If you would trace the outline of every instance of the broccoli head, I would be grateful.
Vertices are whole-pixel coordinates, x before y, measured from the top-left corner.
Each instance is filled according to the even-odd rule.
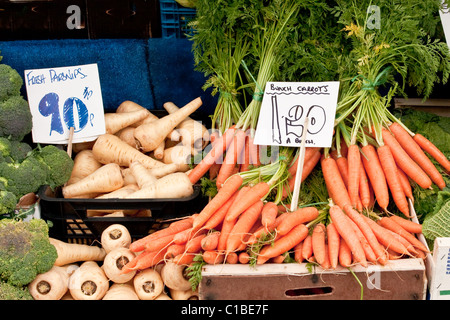
[[[23,85],[23,80],[17,71],[10,66],[5,64],[0,64],[0,101],[3,101],[7,99],[12,96],[20,96],[20,90]]]
[[[33,300],[33,298],[29,291],[28,287],[24,286],[15,286],[8,283],[9,282],[0,281],[0,300]]]
[[[0,102],[0,137],[4,137],[9,138],[12,140],[22,141],[25,136],[31,132],[32,128],[32,115],[27,101],[23,97],[19,95],[10,97],[6,100]]]
[[[5,159],[9,157],[11,155],[11,151],[12,147],[10,140],[4,137],[0,137],[0,151],[1,159]]]
[[[4,190],[0,190],[0,215],[10,213],[14,211],[18,202],[17,198],[14,193]]]
[[[68,154],[67,152],[53,145],[47,145],[42,148],[37,147],[37,153],[33,153],[33,157],[39,160],[47,169],[47,173],[46,184],[50,186],[54,190],[56,187],[64,185],[70,178],[74,163],[72,158]]]
[[[24,286],[33,281],[38,274],[46,272],[51,269],[55,262],[57,257],[57,252],[55,247],[50,243],[48,234],[49,228],[47,223],[41,219],[32,219],[28,221],[9,219],[2,219],[0,222],[0,280],[15,286]]]
[[[32,149],[31,145],[27,143],[22,141],[21,141],[14,140],[10,141],[11,147],[10,156],[14,162],[22,162],[29,154],[33,149]]]
[[[30,156],[26,158],[26,159],[19,163],[0,162],[0,177],[4,178],[6,190],[15,194],[18,199],[24,195],[31,192],[37,192],[40,186],[46,184],[48,172],[48,168],[42,164],[39,160]]]

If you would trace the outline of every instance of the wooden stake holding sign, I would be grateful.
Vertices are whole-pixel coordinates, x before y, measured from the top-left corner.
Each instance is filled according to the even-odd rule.
[[[327,148],[331,147],[339,88],[339,81],[329,82],[270,82],[266,84],[254,139],[254,143],[258,145],[284,146],[300,148],[294,188],[290,210],[294,212],[297,208],[303,170],[306,147],[312,147]]]
[[[294,189],[291,203],[290,207],[290,211],[294,211],[297,210],[298,206],[299,195],[302,177],[303,171],[304,162],[306,145],[306,137],[308,129],[309,122],[309,118],[307,117],[306,117],[304,122],[302,138],[302,142],[300,147],[299,160],[297,163],[297,169],[296,173]]]

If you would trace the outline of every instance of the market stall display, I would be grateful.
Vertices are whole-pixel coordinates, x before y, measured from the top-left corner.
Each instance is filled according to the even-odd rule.
[[[263,278],[273,265],[280,283],[285,280],[280,266],[286,265],[297,275],[323,273],[342,290],[342,284],[334,276],[341,271],[358,281],[363,273],[376,267],[385,272],[390,268],[417,280],[408,293],[389,296],[423,300],[424,263],[432,253],[431,247],[436,237],[450,237],[448,222],[449,180],[448,118],[391,108],[392,98],[413,93],[428,100],[437,84],[446,84],[450,73],[450,52],[437,25],[440,1],[337,1],[300,2],[293,0],[215,2],[195,0],[196,16],[189,24],[193,31],[188,35],[193,55],[193,64],[205,77],[204,89],[218,95],[209,126],[195,118],[195,113],[203,104],[202,96],[183,103],[182,107],[168,100],[163,104],[164,114],[156,113],[127,98],[113,111],[105,111],[105,133],[86,143],[68,143],[67,151],[54,145],[40,146],[23,145],[24,152],[16,159],[13,154],[31,128],[25,127],[25,134],[13,136],[11,132],[2,134],[0,173],[3,213],[20,220],[19,198],[29,193],[38,193],[44,218],[56,224],[47,230],[46,246],[56,250],[53,261],[24,282],[16,283],[2,278],[0,297],[11,299],[11,285],[19,286],[18,298],[59,299],[92,300],[227,299],[230,292],[221,294],[213,286],[236,273],[235,281],[248,277]],[[266,84],[275,82],[339,82],[339,91],[330,146],[293,147],[279,142],[269,145],[256,144],[255,135],[262,110]],[[20,105],[26,102],[20,95],[21,82],[17,72],[5,66],[5,82],[9,81],[0,103]],[[86,244],[71,242],[55,230],[66,232],[72,218],[86,224],[95,233]],[[300,123],[304,118],[314,124],[299,104],[293,119],[296,129],[305,131],[297,139],[305,138],[308,132]],[[332,289],[318,287],[310,290],[325,297],[336,298]],[[297,296],[298,291],[280,288],[285,298]],[[164,227],[149,230],[156,221],[165,223]],[[224,267],[222,276],[215,267]],[[36,177],[29,180],[29,171]]]

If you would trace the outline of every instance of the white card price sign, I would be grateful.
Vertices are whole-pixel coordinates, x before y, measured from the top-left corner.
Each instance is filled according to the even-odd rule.
[[[266,85],[254,140],[257,145],[274,145],[292,147],[300,147],[299,158],[290,210],[295,211],[297,207],[306,146],[317,147],[331,147],[334,124],[339,88],[339,82],[314,82],[310,83],[298,82],[268,82]]]
[[[52,68],[25,70],[24,77],[29,105],[33,120],[32,136],[35,143],[56,144],[67,144],[70,138],[72,143],[91,141],[105,132],[104,112],[99,75],[97,64]]]
[[[339,81],[334,81],[330,82],[268,82],[266,85],[258,121],[258,125],[255,134],[255,144],[262,145],[275,145],[293,147],[301,147],[304,125],[304,121],[307,116],[310,120],[308,129],[306,133],[305,140],[306,146],[315,147],[330,147],[331,145],[339,87]]]

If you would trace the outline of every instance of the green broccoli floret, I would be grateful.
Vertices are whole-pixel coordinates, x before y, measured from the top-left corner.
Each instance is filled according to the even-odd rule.
[[[38,274],[46,272],[51,269],[55,262],[57,257],[57,253],[56,248],[49,242],[49,227],[45,220],[35,218],[27,221],[10,219],[4,219],[0,220],[0,280],[15,286],[24,286],[33,281]]]
[[[22,141],[25,136],[31,132],[32,128],[32,115],[27,101],[23,97],[19,95],[20,96],[13,96],[4,101],[0,101],[0,137],[4,137],[8,138],[12,140]]]
[[[67,152],[53,145],[46,145],[45,147],[41,148],[38,146],[36,153],[32,152],[32,156],[39,160],[42,164],[48,168],[47,173],[46,184],[50,186],[54,190],[56,187],[64,185],[70,178],[74,163],[72,158],[68,154]]]
[[[21,141],[11,140],[13,141],[10,141],[11,147],[10,156],[14,162],[22,162],[29,154],[33,149],[31,145],[25,142]]]
[[[17,198],[14,193],[5,190],[1,190],[0,193],[0,215],[3,214],[7,214],[13,212],[15,209],[18,201]]]
[[[20,90],[23,84],[23,80],[17,71],[10,66],[5,64],[0,64],[0,101],[3,101],[7,99],[12,96],[20,96]]]
[[[33,300],[33,298],[30,293],[28,287],[24,286],[15,286],[3,281],[0,281],[0,300]]]
[[[2,157],[2,159],[9,157],[11,154],[11,144],[10,140],[4,137],[0,137],[0,153]]]
[[[31,192],[37,192],[40,186],[46,184],[47,175],[48,175],[47,168],[37,159],[31,156],[29,156],[20,163],[16,163],[0,162],[0,177],[3,177],[6,181],[5,187],[7,191],[14,193],[18,199],[24,195]]]

